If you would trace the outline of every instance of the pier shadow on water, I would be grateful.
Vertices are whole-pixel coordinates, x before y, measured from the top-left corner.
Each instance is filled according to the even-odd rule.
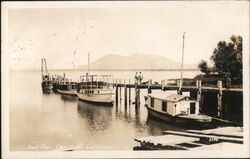
[[[77,107],[78,113],[80,117],[87,121],[88,126],[90,130],[97,131],[105,130],[106,129],[110,126],[112,119],[112,107],[104,106],[86,102],[78,100]]]

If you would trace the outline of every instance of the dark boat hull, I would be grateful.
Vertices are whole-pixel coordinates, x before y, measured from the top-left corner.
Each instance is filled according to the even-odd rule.
[[[42,88],[42,89],[47,90],[52,90],[53,89],[53,85],[51,84],[49,84],[43,81],[41,84]]]
[[[148,116],[155,119],[165,122],[171,123],[177,125],[182,125],[186,127],[199,126],[207,126],[211,124],[211,120],[194,119],[192,118],[185,118],[181,116],[172,116],[168,114],[160,112],[150,108],[151,107],[146,106],[148,111]]]

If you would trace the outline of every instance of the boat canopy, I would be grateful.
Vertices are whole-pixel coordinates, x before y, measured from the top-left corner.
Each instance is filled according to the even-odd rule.
[[[102,77],[112,77],[114,75],[91,75],[85,74],[87,75],[82,75],[79,77],[99,77],[97,76]]]
[[[101,80],[107,79],[113,76],[114,75],[91,75],[87,74],[85,75],[81,75],[80,77],[80,81],[86,81],[84,80],[89,81],[97,81],[99,77],[99,80],[103,79]]]
[[[154,98],[157,98],[163,100],[174,102],[176,102],[180,101],[184,99],[189,100],[196,100],[190,97],[185,95],[173,94],[167,94],[164,92],[162,93],[152,93],[148,95]]]

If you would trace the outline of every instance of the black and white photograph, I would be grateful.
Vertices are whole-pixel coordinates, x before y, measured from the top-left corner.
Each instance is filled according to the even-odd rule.
[[[250,157],[249,144],[249,1],[187,1],[47,1],[2,1],[1,17],[1,115],[2,158],[146,158],[227,157]]]

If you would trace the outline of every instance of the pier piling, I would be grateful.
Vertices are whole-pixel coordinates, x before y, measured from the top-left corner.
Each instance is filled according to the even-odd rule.
[[[118,88],[117,83],[115,88],[116,90],[115,97],[116,101],[116,105],[118,105]]]
[[[126,80],[124,80],[124,100],[125,108],[127,105],[127,91]]]
[[[119,89],[120,95],[119,93],[120,101],[122,100],[121,95],[121,87],[119,87],[120,91]],[[119,83],[121,83],[121,79],[119,79]]]
[[[131,103],[131,88],[129,86],[129,106]],[[129,80],[129,85],[130,83],[130,78]]]
[[[151,78],[148,82],[148,93],[149,95],[152,91],[151,90],[152,80]]]
[[[196,86],[198,90],[197,93],[197,102],[200,102],[201,101],[201,97],[202,89],[201,90],[202,82],[201,84],[202,81],[201,80],[197,80],[196,82]]]
[[[218,117],[222,117],[222,81],[218,81],[217,85],[219,90],[218,95],[217,93],[218,105]]]

